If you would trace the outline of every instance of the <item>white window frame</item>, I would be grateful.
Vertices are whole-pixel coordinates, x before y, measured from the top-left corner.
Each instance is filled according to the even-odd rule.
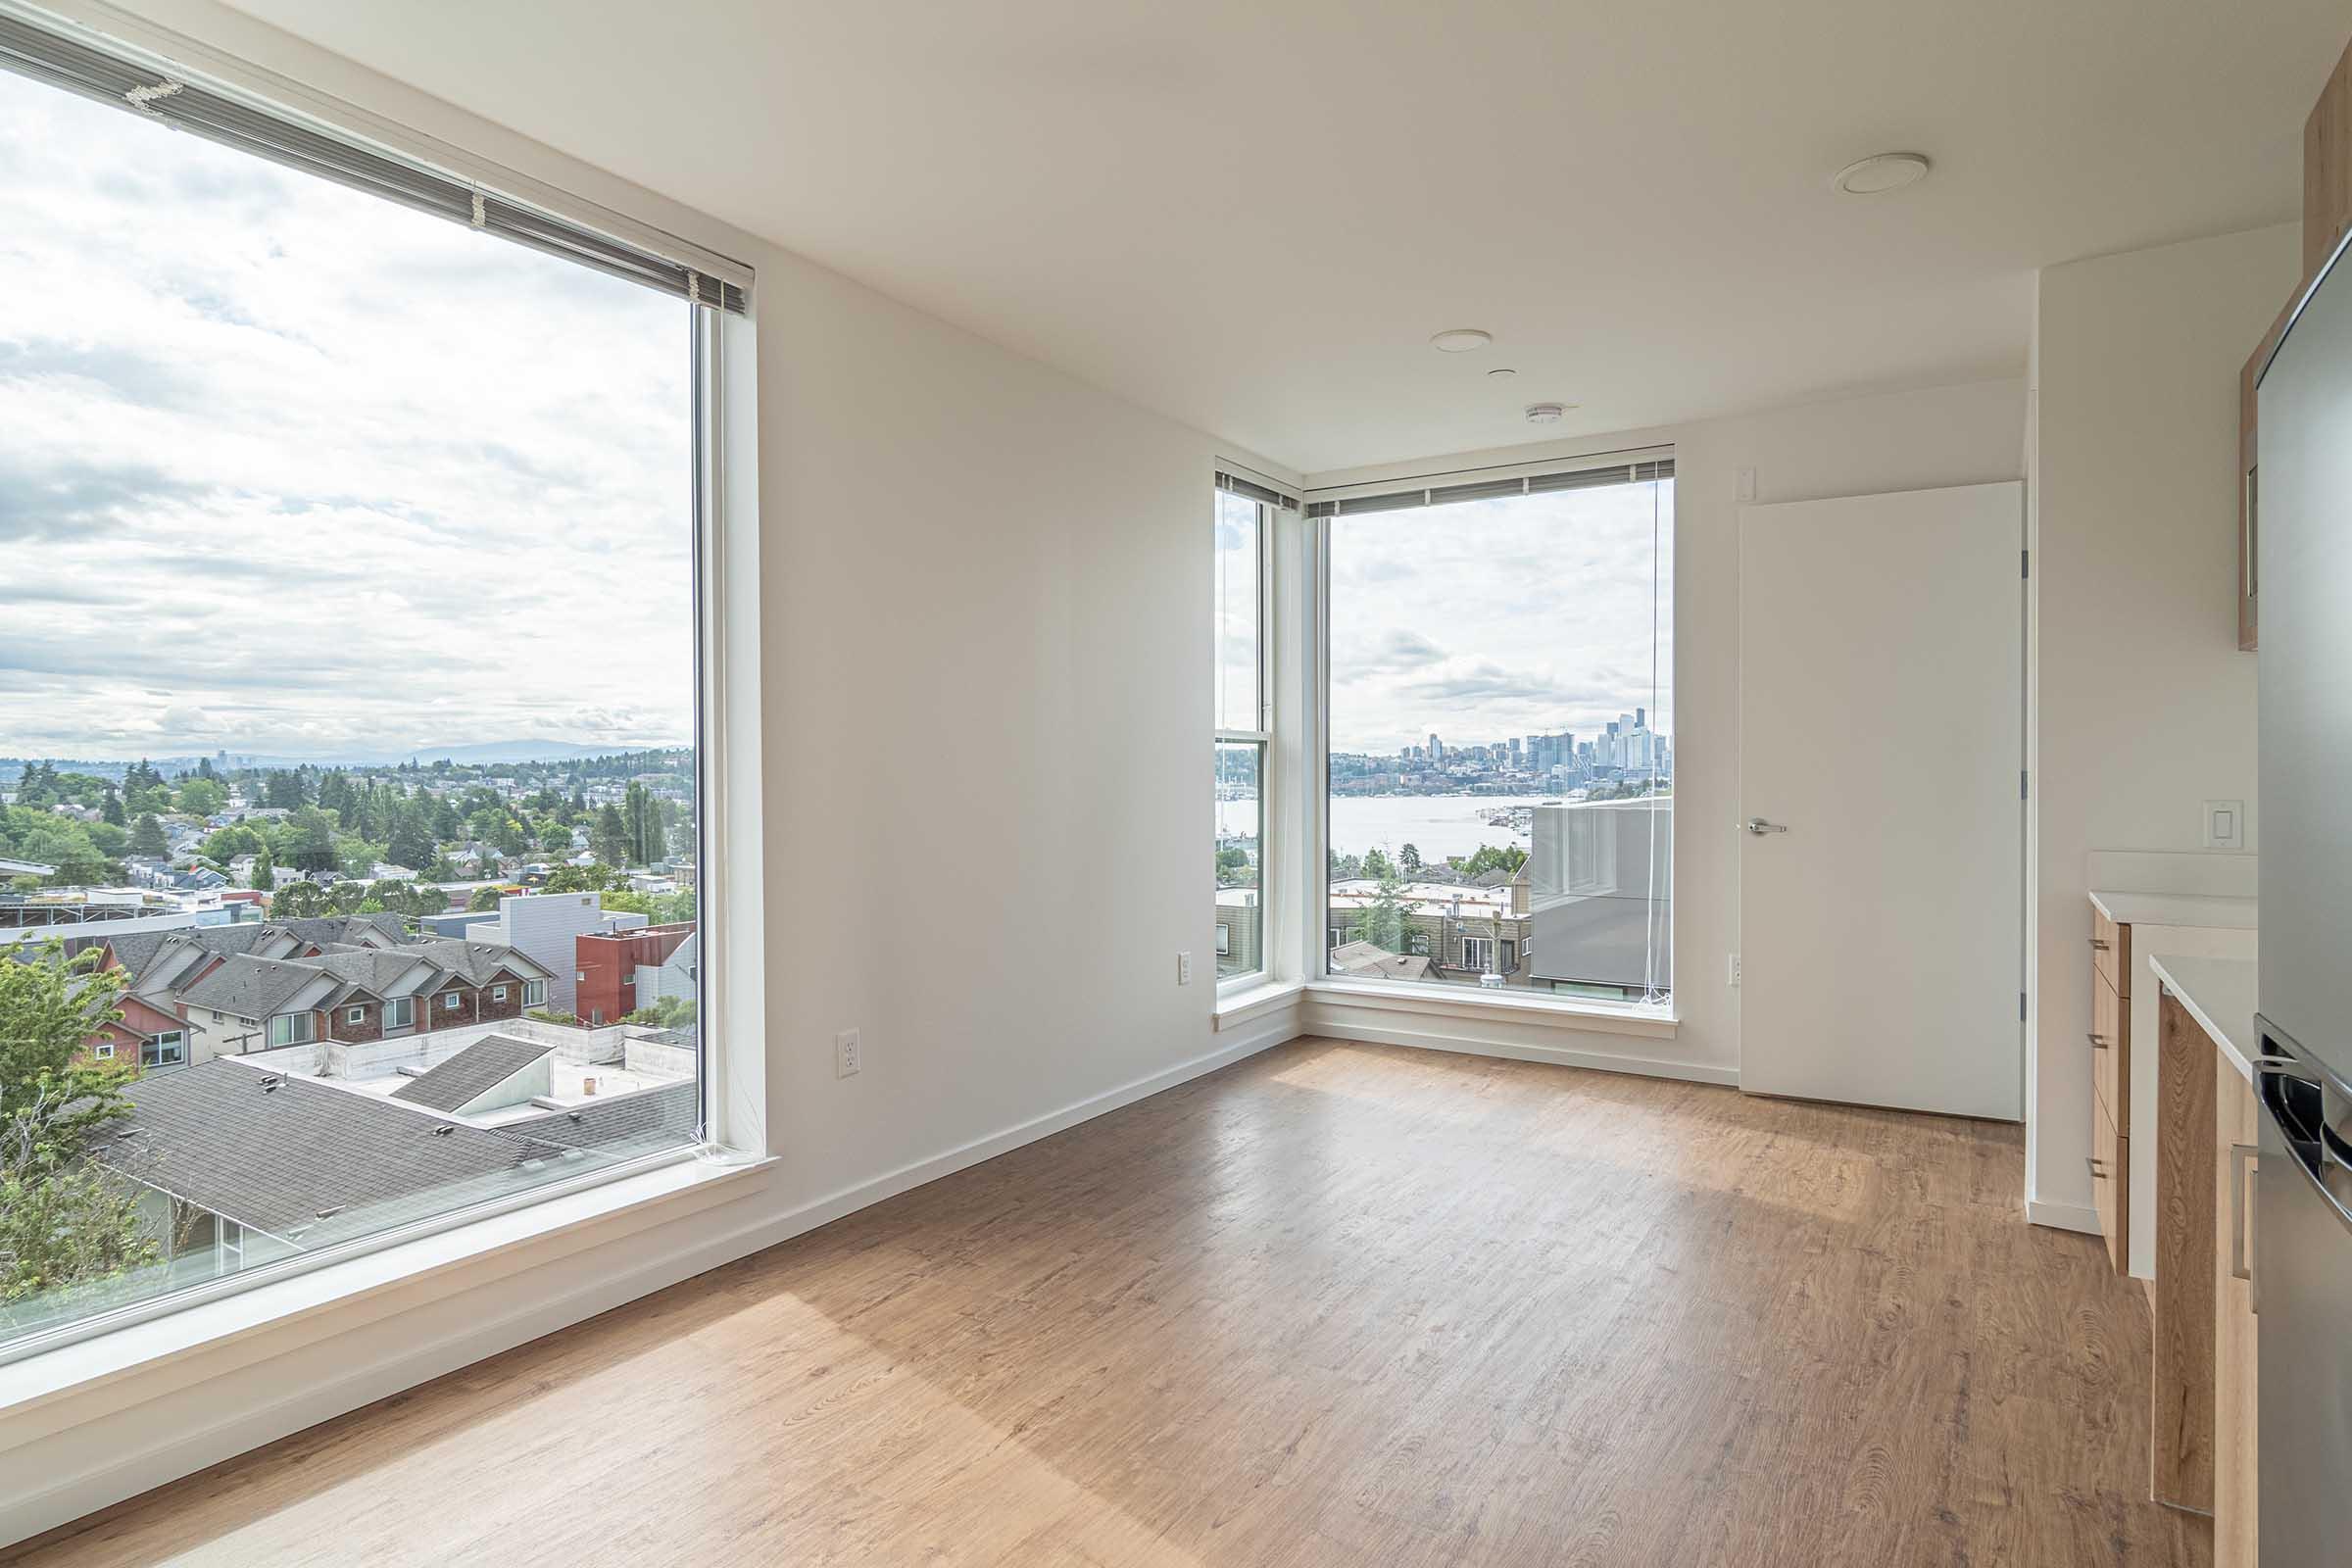
[[[439,994],[440,1011],[456,1011],[460,1004],[462,993],[454,990]]]
[[[1506,1002],[1498,991],[1442,983],[1373,980],[1333,971],[1328,945],[1310,962],[1306,990],[1376,1009],[1450,1012],[1483,1020],[1503,1016],[1572,1029],[1598,1029],[1651,1038],[1673,1038],[1679,1027],[1679,1003],[1671,994],[1667,1004],[1628,1003],[1514,991]],[[1314,514],[1311,504],[1418,488],[1422,479],[1402,475],[1351,485],[1324,487],[1307,492],[1304,632],[1308,636],[1306,708],[1311,756],[1306,784],[1315,791],[1305,815],[1312,843],[1298,868],[1307,876],[1304,903],[1328,929],[1332,922],[1330,896],[1330,685],[1331,516]],[[1426,478],[1433,487],[1472,480],[1535,477],[1676,457],[1675,447],[1669,445],[1580,454]],[[1683,624],[1678,616],[1667,658],[1679,669]],[[1444,964],[1443,943],[1434,956]]]
[[[1228,493],[1254,506],[1256,516],[1256,727],[1217,726],[1212,740],[1212,761],[1217,749],[1230,745],[1255,746],[1257,757],[1257,864],[1260,930],[1256,968],[1217,979],[1217,992],[1222,995],[1260,985],[1268,979],[1271,946],[1265,939],[1267,912],[1271,905],[1276,864],[1272,776],[1274,760],[1275,685],[1273,676],[1275,640],[1273,576],[1275,536],[1282,509],[1271,503],[1215,487],[1212,474],[1211,504],[1220,510]],[[1224,956],[1227,948],[1220,943],[1217,956]]]
[[[1488,972],[1488,964],[1493,938],[1489,936],[1464,933],[1462,939],[1462,959],[1460,967],[1466,971]]]
[[[384,1003],[383,1027],[387,1032],[396,1028],[413,1028],[415,1020],[415,997],[387,998]]]
[[[366,1006],[362,1004],[346,1005],[345,1012],[345,1020],[347,1025],[356,1025],[363,1024],[366,1020]]]
[[[547,1000],[547,982],[543,980],[524,981],[522,1000],[522,1005],[528,1007],[545,1006]]]
[[[491,1002],[496,1003],[502,1003],[506,1001],[509,993],[509,988],[505,983],[491,987]]]
[[[93,1059],[105,1060],[114,1058],[116,1054],[116,1046],[114,1042],[108,1041],[101,1041],[94,1046],[92,1052]]]
[[[316,1012],[310,1009],[297,1009],[271,1015],[266,1024],[268,1046],[272,1049],[315,1043],[317,1035]],[[281,1039],[280,1023],[287,1025]],[[298,1024],[303,1032],[297,1033]]]

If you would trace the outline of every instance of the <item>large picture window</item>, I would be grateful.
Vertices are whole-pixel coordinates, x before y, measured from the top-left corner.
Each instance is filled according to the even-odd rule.
[[[1533,991],[1646,1005],[1666,1005],[1672,991],[1672,458],[1662,453],[1487,480],[1453,475],[1442,487],[1345,491],[1309,504],[1324,533],[1328,628],[1327,972],[1338,978]]]
[[[745,309],[743,290],[140,61],[0,20],[0,1357],[161,1305],[224,1272],[255,1278],[692,1149],[702,1136],[699,613],[709,361],[718,311]]]

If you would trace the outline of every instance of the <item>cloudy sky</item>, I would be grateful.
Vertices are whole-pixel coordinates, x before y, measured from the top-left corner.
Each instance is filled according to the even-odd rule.
[[[1449,746],[1491,744],[1516,736],[1573,731],[1582,739],[1638,706],[1649,710],[1651,728],[1671,735],[1671,481],[1473,502],[1334,518],[1331,530],[1331,747],[1338,752],[1390,753],[1438,733]]]
[[[690,310],[683,302],[222,148],[0,72],[0,755],[130,759],[218,749],[303,757],[538,738],[625,747],[691,739]]]

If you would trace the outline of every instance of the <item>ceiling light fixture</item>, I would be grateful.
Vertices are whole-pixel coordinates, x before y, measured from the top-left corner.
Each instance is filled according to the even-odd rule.
[[[1833,187],[1842,193],[1856,195],[1875,195],[1905,187],[1925,177],[1932,167],[1926,155],[1908,152],[1891,152],[1862,159],[1839,170],[1833,179]]]
[[[1552,402],[1530,404],[1525,411],[1525,417],[1529,423],[1544,424],[1559,422],[1568,409],[1575,406]]]
[[[1442,353],[1465,353],[1487,348],[1494,340],[1492,334],[1481,329],[1459,328],[1441,331],[1433,335],[1429,343]]]

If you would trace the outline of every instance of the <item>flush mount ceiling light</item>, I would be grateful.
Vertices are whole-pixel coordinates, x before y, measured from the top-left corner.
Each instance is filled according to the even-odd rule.
[[[1481,329],[1459,328],[1441,331],[1433,335],[1429,343],[1442,353],[1462,353],[1475,351],[1490,346],[1494,340],[1492,334]]]
[[[1918,153],[1896,152],[1875,155],[1848,165],[1833,177],[1834,188],[1845,194],[1872,195],[1895,190],[1914,183],[1926,176],[1931,167],[1930,159]]]
[[[1568,410],[1577,406],[1551,402],[1530,404],[1525,411],[1525,417],[1529,423],[1545,424],[1560,421]]]

